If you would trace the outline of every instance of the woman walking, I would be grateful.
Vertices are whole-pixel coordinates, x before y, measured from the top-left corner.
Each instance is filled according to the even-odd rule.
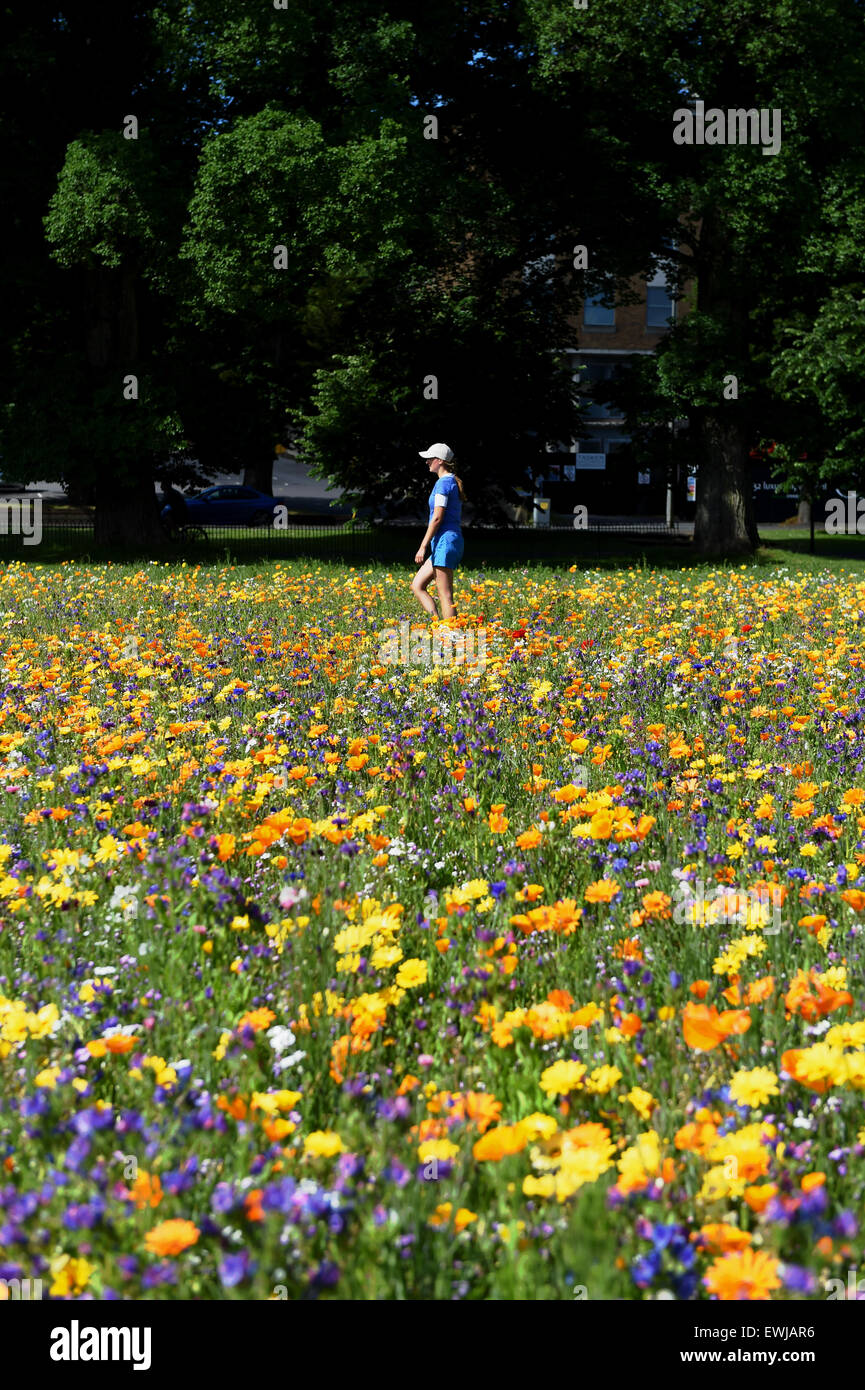
[[[438,443],[418,455],[428,461],[430,473],[435,474],[435,482],[429,498],[429,523],[421,545],[415,557],[415,563],[421,566],[412,582],[411,591],[431,618],[437,617],[435,602],[427,590],[434,577],[444,619],[454,618],[455,614],[453,595],[453,573],[463,555],[464,542],[461,527],[462,503],[465,499],[462,483],[452,470],[453,451],[446,444]],[[429,545],[431,554],[426,554]]]

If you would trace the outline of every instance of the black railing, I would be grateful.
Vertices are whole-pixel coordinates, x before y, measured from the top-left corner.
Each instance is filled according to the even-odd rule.
[[[291,518],[286,526],[208,525],[188,526],[167,537],[157,546],[142,544],[135,554],[159,552],[161,559],[218,559],[227,553],[239,559],[285,553],[332,559],[412,559],[425,524],[418,519],[375,525],[365,519],[320,517]],[[645,518],[619,519],[589,518],[585,527],[562,524],[547,526],[476,523],[466,527],[467,559],[520,558],[559,558],[602,542],[604,536],[648,541],[684,539],[662,520]],[[47,511],[36,529],[31,522],[26,531],[0,518],[0,559],[34,560],[108,555],[122,559],[123,547],[98,545],[92,515],[60,516]]]

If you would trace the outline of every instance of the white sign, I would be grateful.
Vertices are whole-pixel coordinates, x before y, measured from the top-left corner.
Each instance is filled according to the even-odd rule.
[[[576,452],[575,457],[575,464],[577,469],[588,470],[605,470],[606,456],[602,453],[586,453]]]

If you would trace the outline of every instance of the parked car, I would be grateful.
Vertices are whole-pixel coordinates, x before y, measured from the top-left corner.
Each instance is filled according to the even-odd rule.
[[[263,525],[271,522],[277,504],[272,496],[241,485],[219,485],[185,498],[188,525]],[[170,507],[166,506],[162,512],[163,519],[168,520],[170,516]]]

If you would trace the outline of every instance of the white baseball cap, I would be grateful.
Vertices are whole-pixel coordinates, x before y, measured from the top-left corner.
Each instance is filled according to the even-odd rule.
[[[419,452],[420,457],[429,459],[436,458],[448,464],[453,458],[453,452],[445,443],[435,443],[428,448],[428,450]]]

